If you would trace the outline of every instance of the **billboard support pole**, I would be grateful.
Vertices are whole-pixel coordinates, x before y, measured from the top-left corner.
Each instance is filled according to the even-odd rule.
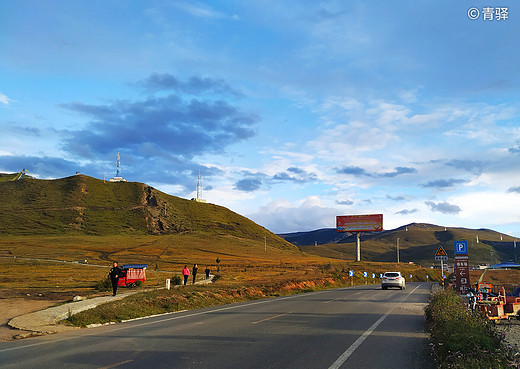
[[[359,262],[361,258],[360,257],[360,236],[361,232],[366,232],[383,231],[383,214],[368,214],[366,215],[361,215],[339,216],[336,217],[336,230],[339,232],[346,232],[357,233],[357,244],[356,261]]]
[[[359,262],[360,260],[360,232],[357,232],[357,244],[356,257],[356,261]]]

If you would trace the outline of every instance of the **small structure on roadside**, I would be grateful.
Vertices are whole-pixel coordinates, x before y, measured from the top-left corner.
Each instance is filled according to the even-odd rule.
[[[124,276],[119,278],[118,282],[118,286],[134,286],[138,285],[138,281],[145,282],[146,278],[146,270],[148,266],[147,264],[126,264],[121,266]]]

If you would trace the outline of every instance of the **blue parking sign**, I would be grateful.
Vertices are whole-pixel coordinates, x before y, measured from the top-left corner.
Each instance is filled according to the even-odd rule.
[[[456,255],[459,254],[468,254],[468,245],[467,241],[455,241],[454,244],[454,251]]]

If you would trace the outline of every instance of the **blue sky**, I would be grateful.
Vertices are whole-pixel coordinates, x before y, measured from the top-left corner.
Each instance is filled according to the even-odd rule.
[[[390,0],[318,1],[0,1],[0,172],[15,172],[25,168],[38,178],[62,178],[78,172],[98,178],[115,176],[115,155],[120,151],[122,174],[129,181],[145,182],[169,194],[187,198],[195,197],[197,173],[203,175],[204,198],[248,217],[276,233],[334,227],[336,215],[383,213],[385,230],[413,222],[426,222],[440,225],[492,229],[516,236],[520,235],[520,22],[520,7],[514,2]],[[475,20],[468,17],[470,7],[479,11]]]

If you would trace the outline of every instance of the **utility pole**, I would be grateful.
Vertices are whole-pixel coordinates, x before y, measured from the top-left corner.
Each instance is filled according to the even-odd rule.
[[[514,262],[515,264],[517,259],[516,256],[516,239],[515,237],[514,244]]]
[[[399,263],[399,242],[400,238],[397,238],[396,243],[397,241],[397,263]]]
[[[356,261],[359,262],[360,260],[360,232],[357,232],[357,244]]]

